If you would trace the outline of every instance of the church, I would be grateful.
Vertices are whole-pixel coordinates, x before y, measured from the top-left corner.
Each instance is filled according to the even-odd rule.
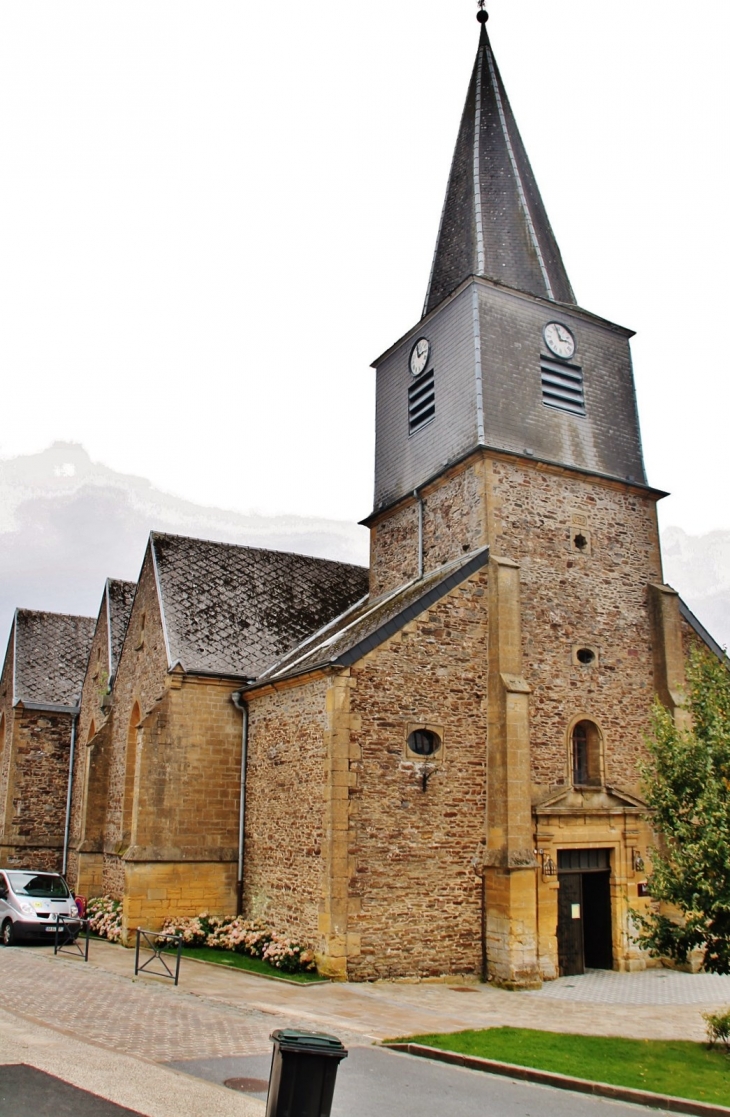
[[[123,898],[125,932],[203,910],[242,911],[314,946],[322,974],[349,980],[472,974],[520,988],[588,968],[641,969],[649,963],[632,936],[630,910],[647,906],[652,835],[642,797],[640,770],[655,695],[681,720],[685,656],[693,641],[723,653],[663,578],[656,509],[663,494],[645,475],[627,329],[578,306],[512,112],[480,10],[478,48],[457,138],[422,316],[376,362],[376,437],[369,573],[343,564],[152,534],[138,584],[108,583],[96,627],[84,627],[89,654],[80,705],[64,860],[79,892]],[[2,853],[10,848],[7,793]],[[14,767],[6,741],[3,772]]]

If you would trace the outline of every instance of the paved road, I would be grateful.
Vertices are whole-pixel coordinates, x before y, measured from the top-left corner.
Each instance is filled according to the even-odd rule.
[[[646,1108],[612,1102],[419,1059],[380,1048],[354,1046],[341,1064],[338,1073],[332,1117],[445,1117],[546,1117],[648,1117]],[[270,1056],[250,1056],[243,1058],[227,1058],[175,1063],[177,1068],[216,1083],[237,1078],[268,1079]],[[651,1110],[660,1116],[668,1111]],[[264,1100],[265,1092],[256,1095]]]
[[[0,1113],[5,1117],[55,1117],[139,1117],[138,1113],[71,1085],[58,1078],[38,1069],[21,1064],[0,1065]]]
[[[263,1091],[240,1094],[221,1085],[229,1078],[268,1079],[271,1030],[286,1025],[334,1032],[352,1052],[340,1067],[333,1117],[476,1117],[589,1117],[628,1117],[646,1110],[421,1060],[371,1047],[373,1039],[430,1031],[512,1024],[579,1032],[703,1038],[701,1009],[730,1001],[730,981],[657,971],[635,975],[606,973],[556,982],[537,993],[514,993],[473,985],[396,984],[291,986],[220,968],[184,961],[180,987],[145,977],[134,980],[132,953],[105,943],[93,943],[91,961],[54,957],[47,947],[0,949],[0,1097],[14,1065],[23,1064],[147,1117],[261,1117]],[[30,1078],[35,1097],[47,1096],[48,1081]],[[44,1114],[40,1101],[6,1117]],[[78,1114],[88,1100],[79,1094]]]

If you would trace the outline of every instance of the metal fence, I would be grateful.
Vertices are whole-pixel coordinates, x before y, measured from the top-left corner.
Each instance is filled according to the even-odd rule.
[[[69,917],[58,914],[55,925],[54,946],[54,955],[66,954],[82,958],[87,963],[89,955],[90,920],[77,917]],[[78,939],[83,939],[83,947]]]
[[[135,976],[143,972],[156,976],[172,979],[177,987],[179,976],[182,946],[182,940],[181,936],[137,928],[136,935],[135,962]],[[152,951],[152,956],[140,965],[140,949]],[[165,955],[172,960],[174,956],[174,972],[167,961]],[[153,968],[157,962],[161,968]]]

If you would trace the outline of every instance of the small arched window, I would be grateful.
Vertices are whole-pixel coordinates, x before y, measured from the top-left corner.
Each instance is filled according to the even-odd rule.
[[[602,786],[602,776],[601,734],[594,722],[587,720],[581,720],[574,726],[571,736],[573,776],[573,785],[578,786]]]

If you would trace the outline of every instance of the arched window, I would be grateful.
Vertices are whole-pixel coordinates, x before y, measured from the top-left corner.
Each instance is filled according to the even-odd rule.
[[[581,786],[590,787],[602,785],[602,743],[600,731],[595,723],[589,720],[579,720],[572,729],[571,739],[573,782],[574,786]]]

